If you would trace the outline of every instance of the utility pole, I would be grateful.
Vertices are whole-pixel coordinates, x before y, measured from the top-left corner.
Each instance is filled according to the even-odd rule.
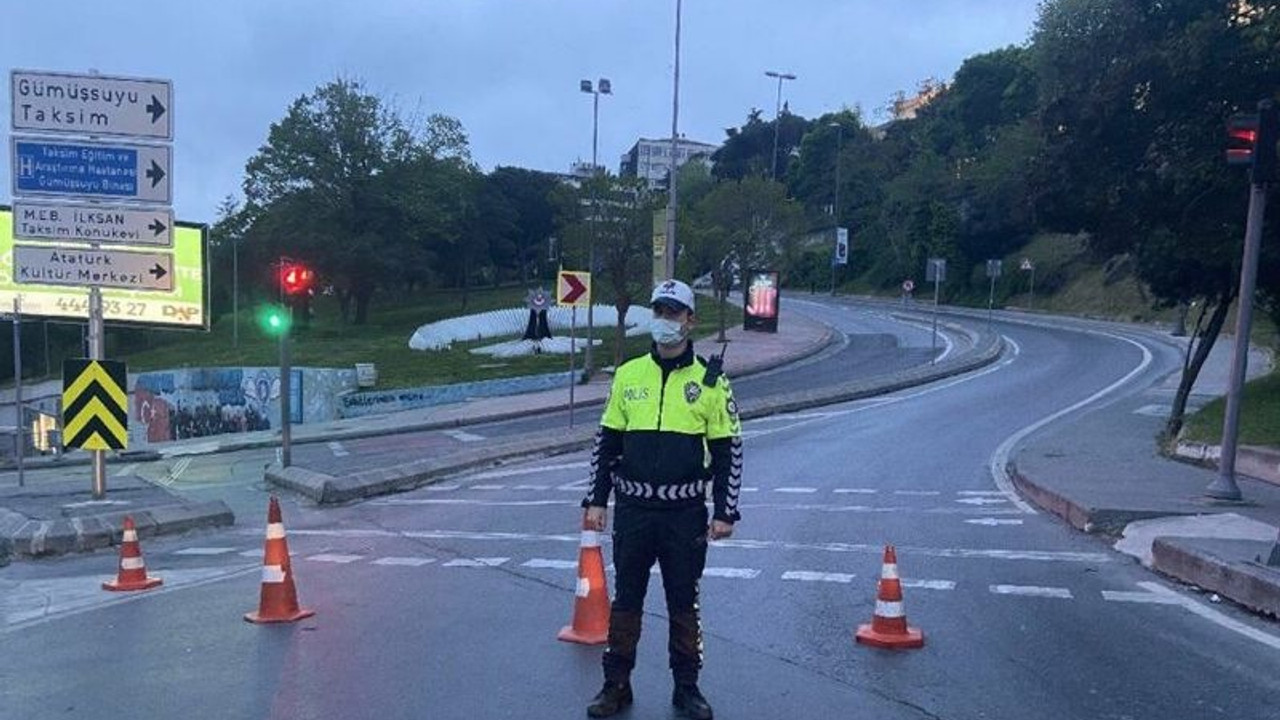
[[[679,104],[680,51],[682,0],[676,0],[675,44],[674,63],[672,128],[670,152],[670,170],[668,176],[668,203],[666,211],[666,224],[665,273],[668,279],[675,277],[677,190],[678,126]]]
[[[598,190],[596,183],[603,175],[598,168],[598,122],[599,98],[601,94],[611,94],[611,81],[601,77],[594,86],[591,80],[580,80],[580,91],[593,94],[593,123],[591,185],[591,230],[589,238],[589,252],[588,271],[594,275],[596,271],[599,217]],[[587,334],[584,355],[584,373],[588,378],[592,370],[592,361],[594,326],[594,298],[591,298],[587,310]]]
[[[777,168],[780,122],[782,84],[784,80],[794,80],[798,77],[794,74],[771,71],[766,71],[765,75],[769,77],[777,79],[777,97],[775,113],[773,148],[770,179],[776,181],[777,177]]]

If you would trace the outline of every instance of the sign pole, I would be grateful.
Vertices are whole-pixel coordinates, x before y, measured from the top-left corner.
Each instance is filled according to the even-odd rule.
[[[934,278],[935,288],[933,303],[932,332],[932,351],[936,354],[937,345],[938,307],[940,291],[940,268],[935,265],[935,274]]]
[[[569,426],[573,428],[574,422],[575,392],[576,379],[574,376],[575,365],[576,327],[576,305],[571,308],[571,316],[569,366]]]
[[[990,285],[988,307],[988,327],[991,327],[993,320],[993,311],[994,295],[995,281],[996,279],[993,273],[990,278]]]
[[[90,360],[104,360],[104,325],[101,289],[95,285],[90,288],[89,301],[89,340]],[[105,450],[92,450],[93,474],[92,495],[94,499],[100,500],[105,498],[106,486]]]
[[[15,379],[15,403],[16,417],[15,428],[16,444],[15,455],[17,464],[18,482],[19,487],[25,487],[24,469],[25,437],[22,386],[21,337],[20,325],[21,317],[20,296],[15,296],[13,306],[13,335]]]

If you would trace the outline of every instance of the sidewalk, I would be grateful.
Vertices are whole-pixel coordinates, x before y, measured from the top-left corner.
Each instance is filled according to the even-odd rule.
[[[1152,410],[1150,392],[1117,403],[1037,435],[1022,448],[1009,469],[1016,488],[1031,501],[1082,531],[1117,538],[1115,547],[1161,573],[1221,595],[1255,611],[1280,616],[1280,567],[1267,567],[1267,560],[1280,532],[1280,468],[1269,462],[1265,449],[1239,453],[1236,478],[1244,499],[1241,503],[1209,499],[1203,492],[1217,476],[1216,463],[1193,464],[1161,456],[1156,441],[1166,419]],[[1218,342],[1192,394],[1199,401],[1225,394],[1230,358],[1229,347]],[[1176,372],[1154,390],[1171,398],[1179,378]],[[1251,357],[1251,376],[1269,369],[1266,356]]]

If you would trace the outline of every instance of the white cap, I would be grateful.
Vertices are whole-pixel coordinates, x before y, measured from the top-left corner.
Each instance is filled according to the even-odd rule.
[[[651,298],[651,305],[660,304],[678,306],[677,309],[687,309],[692,313],[695,308],[695,295],[690,286],[680,281],[672,279],[662,282],[654,288]]]

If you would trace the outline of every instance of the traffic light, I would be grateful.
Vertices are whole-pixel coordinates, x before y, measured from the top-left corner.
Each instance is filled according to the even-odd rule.
[[[1226,160],[1229,165],[1249,166],[1251,170],[1251,179],[1254,184],[1267,184],[1277,180],[1277,143],[1280,139],[1280,118],[1272,101],[1264,100],[1258,104],[1258,113],[1235,114],[1228,119]]]
[[[258,323],[266,334],[272,336],[280,336],[288,332],[291,324],[291,318],[288,309],[277,305],[264,305],[258,309],[257,316]]]
[[[297,295],[305,292],[311,288],[314,281],[314,271],[302,263],[294,262],[282,262],[280,270],[280,281],[283,292],[288,295]]]

